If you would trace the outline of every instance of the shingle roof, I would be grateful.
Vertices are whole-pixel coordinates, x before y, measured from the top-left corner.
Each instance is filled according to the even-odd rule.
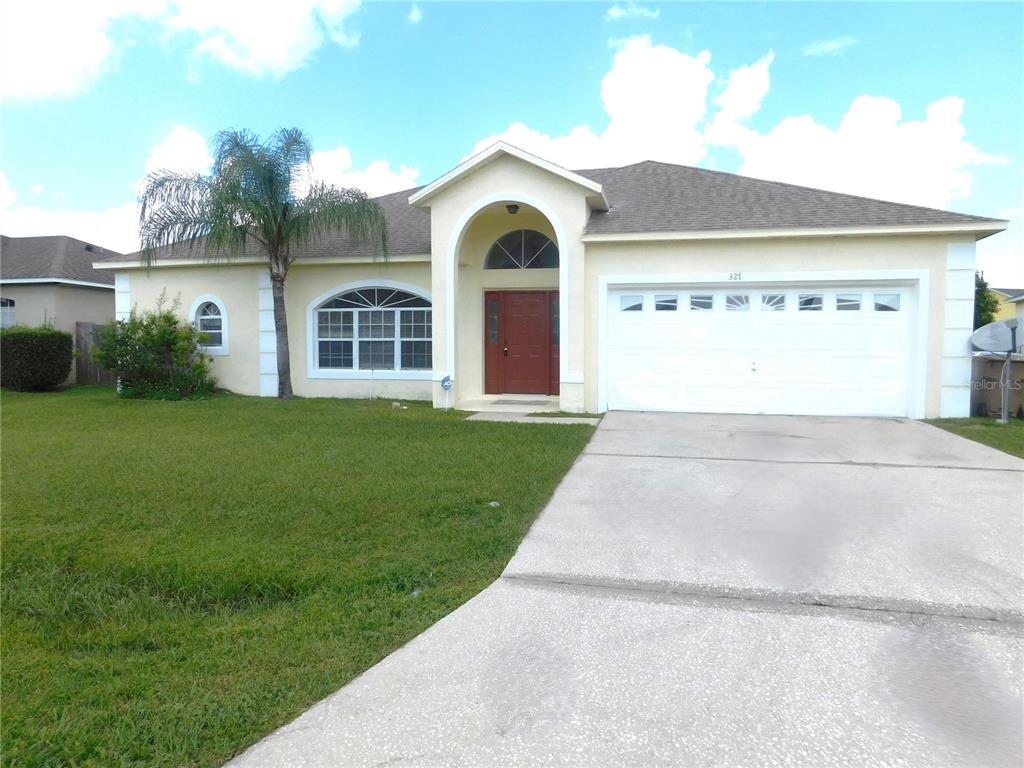
[[[94,262],[121,256],[117,253],[68,236],[11,237],[0,235],[0,280],[32,279],[72,280],[113,285],[113,275],[109,271],[97,270],[92,267]]]
[[[1024,288],[998,288],[990,286],[990,290],[997,292],[1006,296],[1008,301],[1011,301],[1024,296]]]
[[[1002,225],[1000,220],[866,198],[740,176],[728,173],[651,161],[622,167],[585,170],[575,172],[600,183],[611,208],[606,212],[592,212],[586,234],[620,234],[635,233],[926,225],[985,224]],[[389,255],[417,255],[430,253],[430,212],[408,204],[408,198],[422,186],[374,198],[383,206],[389,225]],[[318,242],[299,254],[297,258],[313,260],[343,256],[360,257],[373,256],[374,250],[368,242],[356,242],[340,232]],[[179,245],[161,252],[163,258],[201,258],[199,251]],[[138,261],[138,253],[119,256],[107,261]]]
[[[612,208],[606,212],[593,212],[587,228],[587,234],[611,234],[677,231],[695,231],[961,224],[994,221],[986,218],[820,190],[715,171],[652,161],[647,161],[625,167],[588,170],[578,172],[600,182]]]

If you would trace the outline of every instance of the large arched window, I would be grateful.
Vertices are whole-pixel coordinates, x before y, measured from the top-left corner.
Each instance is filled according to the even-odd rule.
[[[557,246],[546,234],[533,230],[515,230],[504,235],[493,244],[488,252],[485,262],[485,269],[524,269],[555,268],[559,267],[559,255]]]
[[[432,368],[432,311],[430,301],[420,296],[399,289],[373,287],[354,290],[337,295],[316,308],[316,366],[321,369],[382,370],[428,370]]]

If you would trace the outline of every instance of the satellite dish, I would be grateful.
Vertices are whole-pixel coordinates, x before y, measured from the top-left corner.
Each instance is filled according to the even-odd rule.
[[[1014,332],[1017,324],[1016,319],[991,323],[980,328],[973,333],[970,339],[972,345],[979,350],[1003,354],[1013,352],[1017,345]]]

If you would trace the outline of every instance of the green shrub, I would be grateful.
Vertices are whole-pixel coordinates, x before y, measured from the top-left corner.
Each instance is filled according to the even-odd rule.
[[[154,311],[138,313],[134,309],[129,318],[108,326],[101,331],[94,353],[97,362],[116,376],[121,397],[171,400],[196,399],[208,396],[215,386],[210,367],[211,360],[199,347],[203,335],[192,325],[176,316],[177,302],[168,309],[162,294]]]
[[[73,355],[73,335],[48,326],[38,327],[15,326],[0,330],[0,385],[17,390],[37,390],[54,388],[65,382],[70,372]]]

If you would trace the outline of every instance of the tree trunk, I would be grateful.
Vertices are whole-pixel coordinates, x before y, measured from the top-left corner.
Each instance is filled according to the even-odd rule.
[[[289,339],[285,301],[285,276],[272,273],[271,277],[276,338],[276,346],[278,381],[278,399],[291,399],[293,395],[290,373]]]

